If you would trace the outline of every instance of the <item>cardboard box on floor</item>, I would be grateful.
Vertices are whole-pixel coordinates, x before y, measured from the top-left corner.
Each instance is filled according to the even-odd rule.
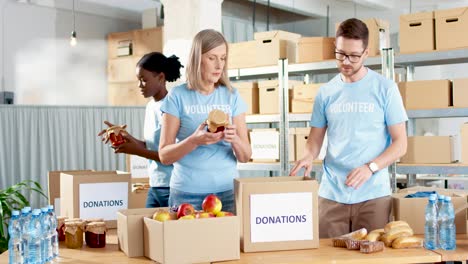
[[[399,30],[400,53],[426,52],[435,50],[435,43],[434,20],[434,12],[424,12],[400,15],[400,26]]]
[[[468,106],[468,78],[463,78],[465,79],[454,79],[453,82],[452,93],[453,105],[454,107],[458,107],[467,108]]]
[[[451,190],[444,189],[424,188],[415,188],[408,190],[400,190],[400,192],[392,195],[393,199],[393,209],[395,220],[405,220],[411,227],[415,234],[424,234],[425,218],[425,209],[428,202],[428,198],[403,198],[408,194],[420,191],[430,191],[434,190],[441,194],[451,196],[455,211],[459,208],[465,207],[467,204],[467,199],[466,194],[457,193]],[[457,214],[455,218],[456,232],[463,234],[467,233],[467,218],[466,209]]]
[[[464,123],[461,127],[461,134],[460,132],[461,138],[461,163],[466,164],[468,164],[468,123]]]
[[[282,177],[244,178],[235,179],[234,184],[236,207],[236,211],[241,220],[241,249],[245,252],[271,251],[314,248],[319,248],[318,217],[318,182],[307,177],[286,176]]]
[[[450,136],[415,136],[411,137],[408,137],[407,146],[407,151],[405,155],[399,159],[401,163],[418,163],[433,164],[442,163],[442,164],[454,162],[454,138]]]
[[[246,114],[250,115],[251,114],[258,114],[259,112],[259,92],[258,83],[256,82],[235,82],[237,83],[232,83],[232,86],[238,89],[238,91],[241,97],[246,103],[248,107]]]
[[[131,181],[129,173],[116,171],[111,172],[93,171],[87,173],[73,174],[61,173],[60,178],[61,211],[60,215],[70,218],[79,218],[83,219],[98,218],[104,218],[108,228],[116,228],[117,210],[128,209],[129,201],[129,195],[131,188]]]
[[[468,47],[468,35],[460,32],[465,32],[468,27],[468,7],[461,7],[463,8],[458,8],[443,10],[434,10],[435,21],[435,25],[436,47],[437,50],[452,49],[459,48]]]
[[[144,250],[145,256],[160,263],[168,264],[193,263],[233,260],[240,259],[239,238],[239,216],[229,216],[227,217],[222,217],[186,220],[172,220],[161,222],[145,217],[144,220]]]
[[[398,83],[399,90],[403,100],[404,105],[407,110],[414,109],[422,109],[443,108],[447,108],[452,105],[451,100],[451,84],[449,80],[427,80],[423,81],[418,81],[402,82]],[[425,100],[421,100],[422,97]]]
[[[71,173],[78,174],[83,173],[85,174],[93,170],[69,170],[65,171],[49,171],[48,174],[48,203],[55,206],[54,207],[55,212],[60,213],[60,173]]]
[[[140,257],[144,256],[144,241],[143,228],[144,224],[143,219],[145,217],[151,217],[159,209],[153,208],[141,208],[139,209],[133,209],[119,210],[117,213],[117,231],[119,246],[120,250],[124,252],[128,257]]]

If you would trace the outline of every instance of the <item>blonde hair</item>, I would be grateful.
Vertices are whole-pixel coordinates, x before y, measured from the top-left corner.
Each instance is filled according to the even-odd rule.
[[[186,72],[187,85],[189,89],[196,90],[202,86],[201,63],[202,54],[203,54],[219,46],[224,44],[226,47],[226,55],[224,68],[219,80],[214,86],[222,85],[226,86],[231,92],[232,89],[227,72],[228,58],[229,51],[228,48],[228,44],[223,35],[219,32],[215,30],[211,29],[206,29],[198,32],[194,38],[187,65]]]

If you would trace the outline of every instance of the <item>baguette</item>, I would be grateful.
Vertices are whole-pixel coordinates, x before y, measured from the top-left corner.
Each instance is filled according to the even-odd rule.
[[[409,237],[400,237],[396,239],[392,242],[392,247],[396,249],[407,248],[419,248],[423,246],[423,239],[421,238],[416,237],[412,236],[407,236]]]
[[[367,229],[366,228],[362,228],[360,229],[347,234],[340,236],[340,237],[353,239],[356,240],[362,240],[366,237],[367,233]]]
[[[403,221],[394,221],[387,223],[384,228],[384,232],[386,233],[389,232],[390,229],[395,228],[401,226],[405,226],[409,227],[409,224],[407,222]]]
[[[366,236],[365,240],[372,241],[379,241],[381,236],[385,233],[384,230],[385,229],[377,229],[372,231]]]
[[[380,239],[384,242],[385,246],[389,247],[392,246],[392,242],[396,239],[400,237],[405,237],[412,236],[413,234],[413,230],[410,228],[406,226],[399,226],[389,230],[388,232],[383,235],[382,235]]]

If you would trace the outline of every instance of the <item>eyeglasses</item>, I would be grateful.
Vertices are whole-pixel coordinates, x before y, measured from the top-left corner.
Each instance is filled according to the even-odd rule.
[[[362,57],[363,53],[360,55],[348,55],[344,53],[340,52],[335,52],[335,58],[340,61],[344,61],[347,58],[349,62],[354,63],[360,62],[359,61],[361,57]]]

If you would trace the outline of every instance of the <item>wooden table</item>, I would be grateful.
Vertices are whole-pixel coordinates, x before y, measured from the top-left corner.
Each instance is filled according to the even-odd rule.
[[[397,249],[385,248],[383,252],[368,254],[364,254],[357,251],[331,247],[331,239],[322,239],[320,242],[320,249],[315,249],[284,251],[245,253],[241,253],[240,260],[217,262],[215,263],[230,264],[284,264],[289,263],[293,264],[326,263],[388,263],[392,264],[401,263],[428,263],[444,261],[464,261],[468,259],[468,235],[465,234],[457,236],[457,249],[453,251],[436,250],[432,251],[423,248],[417,249]],[[97,264],[116,263],[121,264],[126,263],[131,264],[156,263],[144,257],[128,258],[118,247],[117,243],[116,228],[108,232],[106,248],[100,249],[94,249],[84,246],[81,250],[65,248],[61,243],[60,254],[58,263],[83,264]],[[8,252],[4,252],[0,257],[0,263],[8,263]]]

